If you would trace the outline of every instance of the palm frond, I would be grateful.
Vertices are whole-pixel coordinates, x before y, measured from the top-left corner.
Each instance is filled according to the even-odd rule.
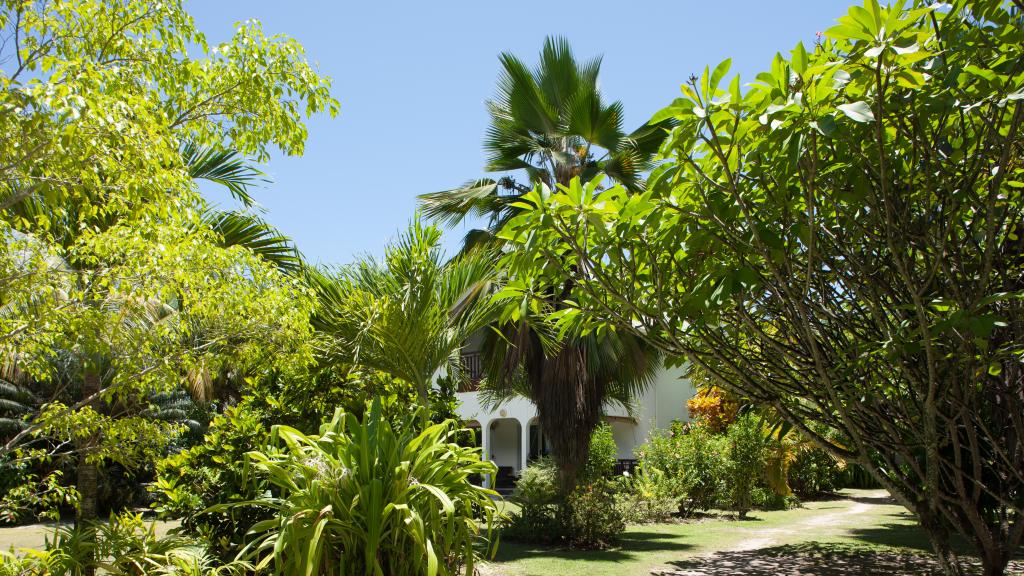
[[[250,187],[269,181],[263,172],[247,162],[242,155],[232,150],[200,146],[190,142],[181,147],[182,159],[191,178],[206,180],[226,187],[230,194],[248,208],[256,204],[249,192]]]
[[[498,207],[493,200],[497,195],[498,189],[498,182],[492,179],[480,179],[468,182],[459,188],[420,195],[418,199],[424,214],[427,218],[447,226],[454,226],[460,223],[468,216],[485,216]]]
[[[211,209],[203,217],[204,222],[220,236],[222,247],[240,246],[249,250],[259,257],[283,271],[290,274],[295,274],[302,265],[302,257],[292,241],[267,222],[252,213],[233,211],[222,211]]]

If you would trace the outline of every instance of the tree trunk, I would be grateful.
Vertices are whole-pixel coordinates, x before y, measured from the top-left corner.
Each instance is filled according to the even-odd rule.
[[[95,540],[95,523],[98,517],[97,505],[98,495],[98,480],[99,470],[96,464],[87,461],[87,457],[94,447],[95,439],[89,439],[79,443],[77,447],[79,454],[79,462],[77,468],[76,488],[79,493],[79,500],[76,518],[76,528],[83,533],[86,545],[82,549],[83,576],[94,576],[96,559],[94,550]],[[88,398],[100,391],[101,382],[99,374],[91,367],[87,367],[83,376],[82,397]]]
[[[1002,576],[1005,572],[1007,566],[1012,556],[999,542],[992,543],[994,544],[982,546],[982,563],[984,576]]]

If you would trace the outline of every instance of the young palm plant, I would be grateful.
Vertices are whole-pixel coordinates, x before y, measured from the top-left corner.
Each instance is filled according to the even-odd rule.
[[[532,70],[513,54],[502,53],[497,96],[487,104],[491,119],[484,146],[488,156],[488,172],[524,171],[530,185],[519,184],[512,176],[474,181],[456,189],[420,196],[426,216],[453,226],[470,217],[485,217],[489,225],[484,230],[474,229],[466,235],[464,253],[478,247],[499,245],[498,231],[519,212],[519,198],[537,186],[549,188],[568,184],[576,177],[586,180],[601,174],[635,192],[644,189],[644,173],[651,168],[653,158],[671,123],[647,124],[627,135],[623,130],[623,108],[621,102],[605,103],[598,86],[600,58],[578,63],[565,38],[547,38],[537,67]],[[531,398],[537,406],[540,424],[551,441],[565,493],[572,489],[577,471],[585,460],[591,435],[605,406],[616,401],[628,406],[652,380],[659,356],[630,335],[610,333],[560,338],[551,334],[543,319],[525,309],[518,319],[493,326],[486,334],[484,352],[489,366],[486,386],[495,402],[518,394]],[[541,286],[550,307],[557,310],[569,286]]]
[[[450,420],[421,429],[419,413],[408,413],[395,425],[385,416],[380,400],[374,402],[362,421],[339,410],[318,436],[308,436],[287,426],[275,426],[272,433],[280,446],[247,455],[253,467],[267,477],[280,496],[268,496],[254,503],[277,510],[275,517],[257,524],[250,531],[258,536],[240,555],[256,562],[257,571],[271,566],[275,574],[330,576],[385,574],[393,576],[473,574],[477,543],[482,539],[478,519],[487,527],[487,540],[492,548],[491,527],[497,515],[493,491],[470,484],[471,475],[496,473],[496,466],[480,459],[479,451],[456,444],[457,426]]]
[[[417,220],[387,249],[383,261],[367,258],[349,267],[333,271],[310,271],[309,277],[320,303],[313,319],[313,326],[327,337],[328,343],[323,355],[325,361],[382,371],[415,386],[421,405],[427,406],[429,389],[439,371],[446,369],[458,373],[461,369],[460,352],[469,337],[491,321],[495,307],[487,299],[495,275],[492,258],[485,251],[465,254],[445,263],[440,244],[441,232],[437,227],[425,225]]]

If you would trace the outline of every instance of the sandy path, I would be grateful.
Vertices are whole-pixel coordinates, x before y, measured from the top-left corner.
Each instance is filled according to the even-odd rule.
[[[779,540],[786,536],[793,536],[809,529],[816,529],[840,527],[848,523],[853,517],[870,511],[878,505],[861,502],[854,502],[845,510],[816,516],[801,522],[795,523],[790,527],[784,528],[742,530],[749,533],[750,537],[727,549],[729,551],[747,551],[770,547],[779,544]],[[880,492],[878,497],[884,497],[886,493]]]

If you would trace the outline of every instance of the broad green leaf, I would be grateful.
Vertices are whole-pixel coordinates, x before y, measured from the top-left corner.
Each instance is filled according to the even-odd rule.
[[[837,109],[850,118],[857,122],[869,122],[875,119],[873,112],[868,104],[862,101],[838,105]]]

